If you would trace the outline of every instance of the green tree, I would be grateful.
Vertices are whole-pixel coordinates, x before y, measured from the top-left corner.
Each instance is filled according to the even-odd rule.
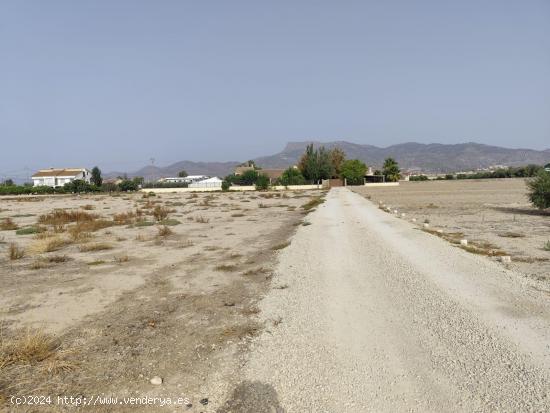
[[[118,185],[119,189],[124,192],[131,191],[136,191],[138,188],[138,184],[134,181],[136,180],[123,179]]]
[[[13,186],[14,184],[13,180],[11,179],[6,179],[3,183],[4,186]]]
[[[542,209],[550,208],[550,172],[548,172],[541,170],[534,179],[528,181],[527,185],[529,189],[529,193],[528,195],[530,200],[535,207]]]
[[[319,170],[317,160],[317,153],[313,148],[313,144],[308,144],[306,149],[299,162],[298,167],[305,179],[311,181],[317,181],[319,176]]]
[[[384,161],[383,170],[382,172],[388,182],[397,182],[401,177],[400,170],[398,164],[392,157],[388,158]]]
[[[292,185],[301,185],[305,184],[305,179],[299,169],[292,167],[290,167],[284,171],[281,176],[279,180],[280,184],[285,186]]]
[[[136,186],[139,186],[144,184],[144,177],[138,176],[137,176],[132,179],[132,180]]]
[[[255,184],[256,190],[266,190],[269,188],[270,182],[269,178],[267,175],[263,174],[259,174],[257,177]]]
[[[188,173],[184,170],[182,170],[178,172],[178,177],[184,178],[188,176]]]
[[[347,160],[342,163],[341,170],[341,176],[347,180],[347,184],[354,185],[360,185],[364,183],[364,177],[367,170],[367,166],[361,161],[357,159],[352,160]]]
[[[72,181],[65,184],[64,183],[63,189],[65,192],[78,193],[91,192],[96,191],[98,190],[96,186],[90,184],[83,180],[76,179]]]
[[[330,151],[331,162],[333,170],[333,176],[338,178],[341,177],[341,170],[343,162],[346,160],[346,156],[343,150],[337,147]]]
[[[331,153],[322,145],[317,152],[317,159],[318,165],[319,175],[317,179],[328,179],[332,177],[334,173],[334,170],[331,157]]]
[[[258,178],[258,172],[254,170],[247,170],[249,171],[245,171],[243,174],[236,176],[236,178],[235,183],[239,185],[254,185],[256,182]]]
[[[326,150],[323,146],[316,150],[313,148],[313,144],[309,144],[307,147],[298,164],[299,169],[306,180],[316,182],[322,179],[327,179],[332,177],[334,169],[332,164],[330,151]]]
[[[101,187],[103,180],[101,170],[96,166],[92,169],[91,173],[91,177],[90,179],[92,183],[98,187]]]

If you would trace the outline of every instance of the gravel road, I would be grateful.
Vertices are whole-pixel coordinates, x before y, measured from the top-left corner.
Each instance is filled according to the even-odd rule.
[[[269,327],[253,344],[246,368],[246,379],[236,391],[225,411],[288,412],[505,411],[550,411],[550,296],[519,276],[487,258],[470,254],[415,228],[411,223],[380,211],[369,201],[343,187],[329,191],[326,202],[307,218],[311,225],[300,228],[289,247],[282,251],[273,289],[260,305]]]

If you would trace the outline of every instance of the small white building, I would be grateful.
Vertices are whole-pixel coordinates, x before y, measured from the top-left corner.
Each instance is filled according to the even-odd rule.
[[[41,186],[60,187],[75,180],[82,180],[90,184],[91,175],[91,171],[85,168],[66,168],[62,169],[58,168],[42,169],[32,175],[33,186]]]
[[[194,182],[189,185],[189,188],[221,188],[221,187],[223,180],[217,177],[213,177],[211,178],[210,178],[199,181]]]
[[[189,175],[185,177],[167,177],[159,179],[158,182],[171,183],[188,183],[188,184],[199,181],[204,180],[209,178],[208,176],[202,175]]]

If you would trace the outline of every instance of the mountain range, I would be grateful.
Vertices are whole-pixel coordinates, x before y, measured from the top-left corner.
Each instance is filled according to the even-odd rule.
[[[307,145],[312,143],[315,147],[324,146],[328,149],[339,147],[344,151],[348,159],[360,159],[373,168],[379,168],[387,157],[392,157],[396,159],[403,170],[417,170],[425,172],[436,172],[443,173],[481,169],[496,165],[515,166],[530,164],[545,164],[550,162],[550,150],[514,149],[487,145],[470,142],[458,144],[425,144],[410,142],[384,147],[340,141],[327,142],[309,141],[289,142],[283,150],[276,154],[253,159],[258,166],[265,168],[284,168],[297,164]],[[147,166],[136,171],[127,173],[128,176],[142,176],[149,180],[157,179],[161,177],[176,176],[180,170],[184,170],[191,175],[227,176],[242,161],[214,162],[203,162],[181,161],[165,167]],[[111,172],[106,176],[115,176],[123,174],[119,172]]]

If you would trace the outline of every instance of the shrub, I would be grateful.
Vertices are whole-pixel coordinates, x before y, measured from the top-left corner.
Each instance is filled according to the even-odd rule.
[[[343,162],[341,169],[341,176],[347,180],[347,184],[354,185],[360,185],[364,183],[364,178],[367,168],[367,166],[361,161],[357,159],[352,160],[347,160]]]
[[[38,222],[42,224],[51,225],[63,225],[72,222],[84,222],[96,220],[98,216],[84,211],[78,210],[72,210],[56,209],[52,212],[47,214],[42,215],[38,218]]]
[[[31,227],[27,227],[16,230],[16,235],[26,235],[35,234],[40,232],[44,229],[37,226],[29,226]]]
[[[158,236],[161,237],[166,237],[173,234],[173,232],[168,226],[164,225],[157,228],[158,230]]]
[[[136,191],[138,188],[138,183],[134,180],[123,179],[118,185],[119,190],[125,192],[132,191]]]
[[[239,175],[229,175],[224,179],[232,184],[246,186],[254,185],[258,178],[258,172],[255,170],[246,170],[243,174]]]
[[[299,169],[291,167],[284,171],[279,180],[280,184],[285,186],[294,185],[301,185],[305,184],[305,179]]]
[[[153,215],[154,217],[157,221],[161,221],[165,220],[168,216],[168,212],[169,212],[167,208],[157,205],[154,209],[153,211]]]
[[[104,250],[108,250],[113,248],[112,245],[102,242],[100,243],[84,244],[79,247],[80,252],[91,252]]]
[[[16,243],[10,243],[9,245],[8,252],[8,256],[10,260],[15,260],[20,259],[24,257],[25,253],[24,249],[20,248]]]
[[[90,184],[83,180],[74,180],[74,181],[66,183],[63,187],[64,192],[77,193],[89,192],[93,192],[100,191],[98,187],[92,184]]]
[[[18,229],[18,227],[11,218],[5,218],[0,224],[0,230],[14,230]]]
[[[310,211],[317,206],[323,203],[324,201],[325,200],[320,197],[315,197],[306,203],[307,204],[302,205],[302,209],[303,209],[306,211]]]
[[[232,183],[227,180],[223,180],[221,186],[222,191],[229,191],[231,184]]]
[[[259,174],[258,176],[255,184],[256,190],[268,190],[270,183],[269,177],[267,175],[263,174]]]
[[[550,251],[550,241],[547,241],[544,245],[543,249],[546,251]]]
[[[534,179],[527,183],[529,189],[529,193],[528,195],[530,200],[535,207],[542,209],[550,208],[550,173],[543,170],[541,170]]]
[[[419,175],[415,176],[410,176],[409,180],[412,181],[427,181],[428,179],[428,177],[424,175]]]

